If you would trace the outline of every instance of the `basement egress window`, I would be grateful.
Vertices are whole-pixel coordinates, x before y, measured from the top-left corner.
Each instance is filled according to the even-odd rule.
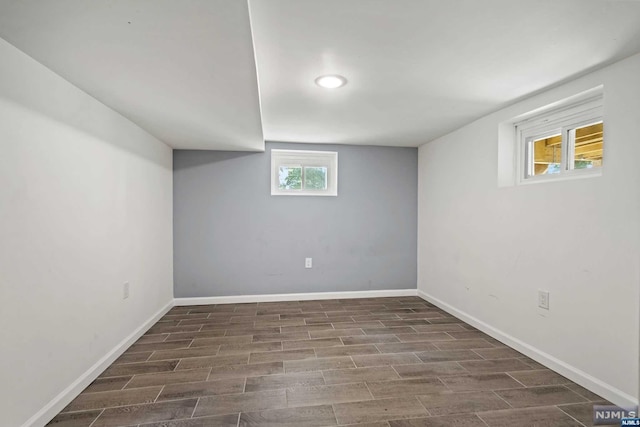
[[[337,196],[337,152],[323,151],[287,150],[271,149],[271,195],[331,196]]]
[[[520,173],[520,183],[545,181],[560,178],[600,175],[603,162],[604,127],[601,95],[538,115],[516,124],[518,138]]]

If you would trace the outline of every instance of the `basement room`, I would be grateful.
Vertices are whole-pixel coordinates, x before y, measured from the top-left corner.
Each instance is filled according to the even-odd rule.
[[[640,360],[640,0],[0,0],[0,343],[0,427],[477,427],[639,426]]]

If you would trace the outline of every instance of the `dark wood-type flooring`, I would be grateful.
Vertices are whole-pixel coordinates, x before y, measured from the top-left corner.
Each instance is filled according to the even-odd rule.
[[[491,426],[591,426],[593,403],[606,403],[603,399],[417,297],[396,297],[175,307],[108,368],[48,425],[59,427],[151,426],[156,427],[316,426],[357,425],[362,427]]]

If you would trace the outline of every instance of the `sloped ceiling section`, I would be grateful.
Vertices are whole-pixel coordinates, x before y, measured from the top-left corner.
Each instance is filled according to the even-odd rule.
[[[21,50],[175,148],[226,150],[264,150],[264,140],[296,142],[404,146],[418,146],[531,94],[640,51],[640,0],[160,0],[0,0],[0,36]],[[341,74],[349,80],[346,86],[332,90],[322,89],[313,83],[322,74]]]
[[[261,123],[259,97],[247,1],[227,0],[106,0],[102,1],[70,0],[43,1],[39,0],[0,0],[0,36],[21,50],[83,90],[128,118],[161,140],[175,148],[234,150],[264,150]]]
[[[250,0],[263,110],[263,127],[266,140],[414,146],[425,143],[534,92],[640,51],[640,2],[608,0],[324,0]],[[349,80],[346,86],[332,90],[320,89],[313,80],[322,74],[341,74]]]

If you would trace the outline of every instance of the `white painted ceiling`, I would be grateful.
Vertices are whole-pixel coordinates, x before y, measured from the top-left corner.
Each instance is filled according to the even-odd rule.
[[[175,148],[234,150],[263,150],[263,140],[280,141],[417,146],[535,92],[636,53],[640,52],[640,1],[597,0],[249,0],[171,0],[0,0],[0,36],[65,78]],[[345,87],[333,90],[321,89],[313,83],[320,74],[343,74],[349,81]]]
[[[522,1],[518,0],[250,0],[262,100],[264,133],[267,140],[416,146],[436,138],[520,98],[589,69],[640,51],[640,2],[573,0]],[[328,92],[314,85],[314,78],[321,74],[344,75],[350,81],[342,88]]]
[[[247,1],[228,0],[0,0],[0,36],[69,81],[131,120],[164,142],[176,148],[238,150],[262,150],[264,146],[260,118],[259,99]]]

